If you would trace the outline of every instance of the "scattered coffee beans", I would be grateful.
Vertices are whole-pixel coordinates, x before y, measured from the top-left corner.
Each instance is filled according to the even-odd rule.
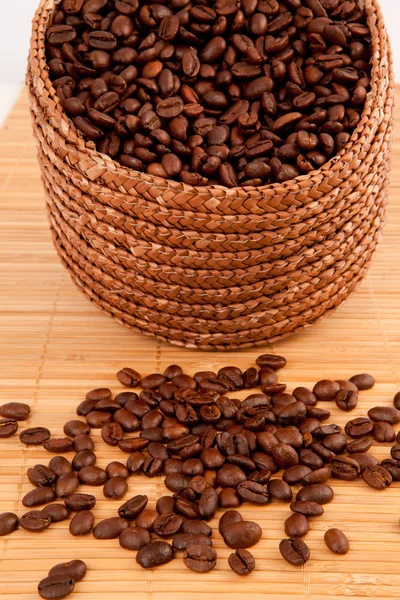
[[[121,392],[113,399],[109,388],[92,389],[76,411],[87,420],[69,420],[64,427],[65,438],[53,438],[45,427],[30,428],[20,433],[21,441],[29,445],[42,445],[58,452],[76,451],[72,463],[62,456],[53,456],[48,465],[36,464],[27,470],[28,477],[34,488],[23,497],[23,505],[33,507],[48,504],[41,510],[32,510],[19,518],[13,513],[0,514],[0,535],[11,534],[18,526],[30,532],[42,532],[54,522],[64,521],[75,511],[68,528],[73,536],[93,535],[97,539],[118,539],[121,548],[137,551],[137,563],[146,569],[168,563],[180,551],[186,567],[198,572],[207,572],[215,568],[217,557],[211,537],[213,531],[208,524],[219,508],[228,509],[220,516],[218,529],[226,545],[235,550],[228,559],[231,569],[240,575],[248,575],[255,567],[254,557],[245,549],[256,544],[263,535],[258,523],[244,519],[235,508],[246,502],[261,505],[274,501],[290,503],[291,514],[283,524],[287,538],[279,544],[281,555],[292,565],[301,566],[309,559],[310,550],[301,538],[307,534],[313,518],[324,514],[323,505],[333,500],[334,492],[327,482],[332,477],[349,482],[361,477],[371,487],[381,491],[400,479],[400,436],[393,429],[400,421],[396,398],[393,406],[379,406],[369,410],[368,417],[357,416],[346,423],[344,430],[335,423],[326,423],[331,411],[316,406],[318,401],[333,402],[344,411],[350,410],[344,392],[358,396],[358,390],[370,388],[375,380],[365,373],[346,380],[320,380],[311,391],[301,386],[290,394],[277,379],[277,371],[287,364],[283,357],[262,354],[257,360],[258,369],[251,367],[245,371],[233,366],[222,367],[217,373],[204,371],[188,377],[178,365],[171,365],[162,374],[154,373],[142,378],[136,370],[126,367],[117,375],[125,387],[144,385],[141,393]],[[78,491],[80,484],[102,486],[105,498],[120,498],[127,492],[129,476],[140,473],[150,477],[163,473],[166,486],[174,495],[159,497],[155,508],[148,508],[148,496],[139,494],[119,506],[118,516],[104,519],[94,526],[96,496]],[[72,591],[78,576],[72,570],[84,570],[79,560],[57,567],[39,584],[39,593],[45,598],[63,598]],[[129,454],[126,464],[114,460],[104,469],[97,466],[91,431],[92,426],[100,428],[103,440]],[[331,551],[343,555],[349,548],[347,537],[339,529],[329,529],[324,540]],[[373,440],[392,443],[390,457],[381,462],[368,452]],[[261,386],[242,401],[229,398],[230,392]],[[64,499],[64,504],[49,504],[56,497]],[[302,486],[293,499],[292,485]],[[175,102],[166,104],[168,110],[176,110]],[[171,538],[171,543],[156,538]],[[282,468],[282,478],[275,475]]]
[[[168,0],[159,5],[134,1],[97,2],[64,0],[53,14],[53,20],[47,31],[47,58],[50,76],[64,110],[84,137],[95,143],[98,150],[117,160],[126,167],[159,177],[176,179],[191,185],[257,186],[272,182],[282,182],[319,168],[344,147],[359,122],[370,85],[371,36],[363,9],[355,2],[307,0],[305,7],[297,0],[270,0],[261,2],[220,0],[197,5],[186,1]],[[140,374],[126,367],[117,374],[120,382],[128,387],[140,385]],[[261,365],[273,369],[278,363],[265,354]],[[108,393],[101,389],[92,391],[89,399]],[[173,370],[164,378],[173,381]]]

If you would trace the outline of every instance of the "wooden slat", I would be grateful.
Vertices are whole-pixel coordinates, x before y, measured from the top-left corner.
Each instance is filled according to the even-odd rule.
[[[15,400],[28,402],[34,408],[28,425],[46,424],[55,434],[61,433],[63,423],[74,416],[75,408],[87,390],[97,386],[110,386],[115,393],[122,389],[114,377],[117,369],[130,365],[144,374],[164,369],[170,363],[180,362],[188,373],[233,363],[247,369],[262,350],[226,354],[182,350],[135,334],[102,315],[75,289],[53,250],[45,214],[44,201],[30,128],[26,96],[24,92],[0,132],[0,402]],[[400,547],[400,483],[383,493],[373,491],[361,481],[352,483],[332,482],[336,497],[320,519],[313,519],[307,539],[313,557],[303,569],[292,568],[281,559],[278,548],[289,507],[274,502],[265,508],[243,507],[243,516],[256,519],[263,528],[263,538],[253,550],[258,568],[249,578],[239,578],[230,571],[226,560],[230,552],[215,534],[218,564],[213,572],[204,576],[187,571],[180,558],[153,572],[142,571],[135,563],[135,554],[120,548],[117,541],[96,541],[90,536],[79,540],[68,535],[68,523],[58,523],[39,536],[20,530],[0,540],[0,595],[3,600],[29,600],[37,598],[36,585],[54,563],[79,557],[85,559],[89,569],[86,579],[77,585],[73,598],[84,600],[197,600],[232,599],[267,600],[336,600],[344,598],[398,599],[400,595],[400,576],[398,566]],[[384,239],[366,281],[332,318],[266,350],[284,354],[289,362],[281,376],[290,389],[298,385],[311,385],[319,378],[346,378],[359,371],[371,371],[378,381],[374,389],[361,394],[359,406],[350,416],[360,416],[377,403],[389,404],[400,385],[400,271],[398,267],[400,214],[400,132],[394,142],[391,202]],[[0,441],[0,512],[11,510],[23,515],[21,498],[31,487],[25,475],[27,467],[50,460],[44,449],[22,447],[16,437]],[[331,526],[342,527],[350,539],[351,550],[345,558],[332,555],[323,543],[323,532]],[[129,479],[129,494],[148,493],[151,505],[165,491],[160,478],[154,480],[138,477]],[[101,489],[94,489],[98,502],[94,510],[97,520],[115,514],[118,503],[102,499]],[[106,447],[94,433],[100,467],[115,459],[127,459],[118,450]],[[350,417],[331,407],[334,421],[343,425]],[[389,454],[388,447],[373,448],[381,459]],[[400,111],[395,122],[399,127]],[[83,486],[82,491],[94,491]]]

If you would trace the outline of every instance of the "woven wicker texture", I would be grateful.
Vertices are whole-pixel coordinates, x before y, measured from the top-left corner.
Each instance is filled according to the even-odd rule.
[[[27,77],[32,120],[55,247],[75,283],[94,304],[127,326],[176,344],[207,349],[226,349],[259,345],[268,340],[275,340],[312,323],[339,306],[345,300],[365,274],[379,240],[385,216],[389,170],[394,98],[391,54],[380,10],[376,0],[366,0],[365,5],[372,38],[373,62],[371,88],[360,123],[345,148],[321,169],[287,182],[254,188],[227,189],[222,186],[195,187],[129,170],[96,151],[93,143],[84,141],[62,109],[48,76],[44,48],[45,31],[54,8],[54,0],[42,0],[34,19]]]

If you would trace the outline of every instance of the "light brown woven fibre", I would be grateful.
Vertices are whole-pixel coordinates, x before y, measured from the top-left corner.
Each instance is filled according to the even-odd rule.
[[[364,277],[379,241],[385,218],[393,125],[394,92],[391,53],[380,9],[376,0],[364,0],[372,39],[372,62],[371,89],[359,124],[345,148],[321,169],[282,184],[230,189],[219,186],[196,187],[130,170],[95,150],[93,143],[85,141],[64,113],[48,75],[44,46],[45,32],[54,7],[54,0],[41,0],[33,25],[27,78],[33,130],[36,141],[54,244],[73,281],[94,304],[120,322],[136,330],[182,346],[221,350],[259,345],[276,340],[313,323],[339,306]]]

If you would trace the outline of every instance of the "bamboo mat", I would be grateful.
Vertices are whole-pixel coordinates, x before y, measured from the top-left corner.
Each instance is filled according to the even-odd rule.
[[[135,334],[100,313],[77,290],[61,266],[52,247],[29,120],[26,96],[24,92],[0,132],[0,403],[13,400],[27,402],[34,408],[28,425],[44,425],[60,435],[63,423],[74,416],[76,407],[88,389],[107,385],[115,392],[122,390],[114,375],[119,368],[129,365],[144,374],[164,369],[169,363],[181,363],[190,374],[232,363],[246,369],[263,350],[284,354],[289,361],[281,376],[291,390],[298,385],[310,386],[319,378],[347,378],[357,372],[370,371],[378,382],[373,390],[361,393],[360,404],[350,417],[363,416],[372,405],[390,403],[394,393],[400,389],[400,276],[399,263],[400,235],[400,109],[398,113],[389,219],[381,246],[369,274],[356,293],[332,317],[294,337],[266,349],[240,351],[229,354],[182,350]],[[82,557],[88,564],[87,577],[77,585],[72,599],[82,600],[215,600],[263,599],[318,600],[351,598],[400,598],[400,482],[385,492],[374,491],[361,481],[355,483],[333,482],[335,498],[320,518],[312,520],[307,540],[312,558],[302,569],[289,566],[280,556],[277,543],[284,537],[283,522],[290,512],[288,506],[276,503],[260,508],[244,505],[242,515],[258,520],[263,529],[263,538],[253,550],[257,569],[249,578],[240,578],[231,572],[226,561],[230,552],[216,535],[213,540],[219,556],[216,570],[206,575],[195,574],[185,568],[180,558],[154,571],[144,571],[135,563],[135,553],[120,548],[117,540],[97,541],[92,537],[74,538],[68,534],[68,522],[55,524],[42,534],[33,534],[20,530],[0,539],[0,599],[28,600],[37,598],[37,583],[55,563]],[[0,511],[26,512],[20,500],[31,487],[26,477],[26,467],[49,460],[51,456],[42,449],[21,447],[18,437],[0,441]],[[346,557],[335,556],[324,546],[323,533],[330,527],[341,527],[349,537],[351,550]],[[129,497],[137,493],[148,493],[151,505],[165,491],[160,478],[132,477],[129,481]],[[103,500],[101,488],[80,488],[97,496],[96,520],[115,515],[120,501]],[[125,460],[128,456],[99,442],[98,430],[94,432],[99,466],[104,466],[113,459]],[[343,425],[350,416],[333,409],[333,421]],[[380,457],[388,456],[388,447],[373,448]]]

